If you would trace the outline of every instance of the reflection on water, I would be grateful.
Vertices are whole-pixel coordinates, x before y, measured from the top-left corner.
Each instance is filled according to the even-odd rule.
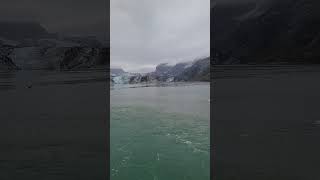
[[[214,75],[214,79],[227,79],[234,78],[232,79],[245,78],[264,78],[268,79],[273,77],[275,75],[285,75],[291,73],[315,72],[316,72],[320,71],[318,66],[314,66],[308,65],[310,66],[302,65],[233,65],[217,65],[212,68],[212,72]]]

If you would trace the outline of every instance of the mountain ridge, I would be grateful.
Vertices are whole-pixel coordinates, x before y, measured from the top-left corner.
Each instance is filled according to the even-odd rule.
[[[157,66],[155,71],[148,73],[134,73],[124,72],[121,74],[113,74],[114,70],[112,68],[110,74],[111,78],[111,82],[115,84],[131,84],[142,83],[163,82],[167,82],[190,81],[210,81],[210,57],[199,59],[192,62],[184,62],[178,63],[174,65],[170,65],[167,63],[162,63]]]

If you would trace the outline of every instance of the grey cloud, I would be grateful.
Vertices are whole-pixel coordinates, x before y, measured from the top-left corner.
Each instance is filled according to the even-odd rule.
[[[154,68],[156,64],[167,62],[173,63],[183,61],[189,61],[196,58],[210,55],[210,0],[119,0],[111,0],[111,20],[110,24],[111,36],[110,40],[111,50],[111,66],[117,67],[122,66],[125,70],[136,71],[140,69],[147,69]]]
[[[107,39],[106,35],[109,28],[109,22],[107,17],[107,13],[109,10],[108,0],[1,0],[0,5],[0,21],[36,21],[40,23],[51,32],[57,32],[70,34],[89,35],[96,35]]]

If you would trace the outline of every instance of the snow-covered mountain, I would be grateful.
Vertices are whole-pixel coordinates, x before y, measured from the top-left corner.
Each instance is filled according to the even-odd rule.
[[[110,73],[111,78],[111,82],[117,84],[132,84],[139,83],[162,82],[185,81],[210,81],[210,57],[206,58],[200,59],[190,62],[178,63],[174,65],[166,64],[159,64],[154,72],[148,73],[130,73],[126,72],[118,74],[118,75]],[[111,72],[113,71],[111,68]]]
[[[54,46],[50,47],[42,46],[18,47],[9,46],[5,45],[0,46],[0,63],[3,69],[16,69],[11,66],[17,67],[20,69],[49,69],[62,70],[85,68],[91,68],[95,67],[102,66],[106,64],[108,53],[108,48],[102,48],[81,47],[77,46],[73,47],[60,47]],[[4,61],[8,62],[10,61],[12,65],[4,65]]]
[[[66,70],[84,68],[93,68],[105,65],[108,59],[109,49],[94,37],[72,37],[60,36],[57,34],[49,34],[40,24],[27,22],[0,22],[0,69],[4,70],[25,69],[45,69]]]

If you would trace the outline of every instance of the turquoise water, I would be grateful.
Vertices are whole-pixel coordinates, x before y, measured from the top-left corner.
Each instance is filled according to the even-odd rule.
[[[208,101],[210,88],[208,84],[187,84],[175,86],[161,87],[119,88],[111,90],[111,180],[185,180],[209,180],[210,171],[209,166],[210,161],[209,158],[209,123],[210,105]]]

